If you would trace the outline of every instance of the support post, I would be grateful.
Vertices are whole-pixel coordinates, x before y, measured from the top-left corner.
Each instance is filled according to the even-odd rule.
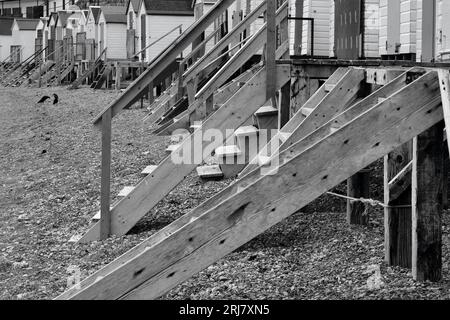
[[[350,177],[347,181],[347,194],[351,197],[358,198],[370,198],[370,192],[369,188],[370,182],[370,170],[365,169]],[[369,213],[367,209],[366,205],[360,202],[353,202],[347,199],[347,220],[348,224],[353,225],[360,225],[367,226],[369,223]]]
[[[150,105],[154,102],[155,98],[154,97],[154,90],[153,92],[154,88],[153,81],[151,81],[149,87],[149,95],[148,93],[149,105]]]
[[[118,92],[121,88],[121,68],[120,63],[116,62],[115,65],[116,72],[115,79],[115,88]]]
[[[267,1],[266,21],[267,25],[267,36],[266,47],[265,60],[267,73],[266,80],[266,100],[270,100],[275,104],[276,84],[276,79],[274,78],[276,67],[276,5],[277,5],[276,1]]]
[[[412,273],[415,280],[422,281],[440,281],[442,274],[442,195],[443,173],[443,133],[444,123],[440,122],[414,139],[413,148],[412,198]]]
[[[100,240],[105,240],[110,236],[111,230],[110,203],[110,179],[111,157],[111,120],[112,116],[111,109],[109,109],[102,115],[102,158],[101,181],[101,206],[100,229]]]
[[[280,93],[280,102],[278,112],[279,110],[278,119],[278,128],[280,129],[288,122],[290,118],[291,100],[291,81],[289,81],[281,88]]]
[[[406,181],[409,185],[396,199],[392,199],[389,182],[409,164],[412,159],[412,142],[408,142],[385,157],[384,164],[384,203],[392,207],[384,209],[385,243],[385,260],[388,265],[411,268],[411,245],[411,207],[394,207],[397,206],[406,206],[411,205],[411,192],[410,181]]]

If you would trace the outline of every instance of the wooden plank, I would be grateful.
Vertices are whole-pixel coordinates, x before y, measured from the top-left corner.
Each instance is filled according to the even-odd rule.
[[[372,84],[380,85],[384,85],[390,82],[394,79],[396,78],[406,70],[402,69],[398,69],[378,68],[367,68],[366,71],[367,76],[366,78],[366,82]]]
[[[262,175],[257,182],[242,188],[236,195],[217,205],[174,232],[162,230],[88,278],[62,295],[57,299],[104,299],[125,298],[129,299],[144,298],[151,299],[160,296],[175,286],[303,207],[331,188],[368,165],[397,146],[409,140],[442,119],[439,97],[433,95],[433,89],[415,85],[412,89],[417,93],[404,97],[404,92],[374,107],[343,127],[300,154],[293,152],[290,160],[278,168],[278,175]],[[398,102],[406,100],[408,107],[398,109]],[[307,164],[309,170],[300,170]]]
[[[413,148],[412,199],[412,272],[414,280],[423,281],[429,280],[435,282],[441,280],[442,276],[442,196],[443,174],[443,135],[444,123],[440,122],[428,130],[419,135],[414,139]]]
[[[102,160],[101,183],[101,210],[100,221],[98,222],[100,226],[100,240],[106,239],[110,236],[111,230],[110,198],[110,180],[111,172],[110,174],[111,158],[111,112],[109,109],[102,117]]]
[[[198,164],[181,164],[175,165],[170,156],[161,162],[161,163],[155,171],[136,186],[136,188],[111,211],[111,230],[112,234],[122,235],[129,231],[135,224],[169,192],[183,180],[189,173],[195,169]],[[223,131],[224,140],[231,134],[230,129],[236,129],[246,121],[251,115],[254,112],[266,102],[264,98],[265,86],[265,69],[262,69],[225,104],[203,123],[202,131],[211,128]],[[286,83],[290,78],[290,66],[277,65],[277,86],[280,87]],[[83,237],[81,242],[97,240],[99,236],[99,227],[96,223]],[[185,146],[190,144],[196,133],[194,133],[189,139],[185,139],[180,147],[179,151],[184,150]],[[203,147],[212,144],[207,141],[203,141]],[[216,147],[220,145],[221,141],[215,141]],[[243,104],[247,108],[242,108]]]
[[[138,77],[122,94],[94,119],[93,123],[96,125],[100,122],[102,114],[108,109],[112,109],[112,115],[113,117],[123,109],[129,107],[142,95],[152,80],[153,80],[165,70],[192,42],[200,36],[209,25],[213,24],[217,17],[223,13],[235,0],[223,0],[217,2],[202,18],[195,22],[173,43],[168,47],[164,53],[160,55],[151,62],[147,70]]]
[[[439,80],[441,93],[442,101],[444,116],[446,131],[448,149],[450,152],[450,71],[443,69],[438,69]]]

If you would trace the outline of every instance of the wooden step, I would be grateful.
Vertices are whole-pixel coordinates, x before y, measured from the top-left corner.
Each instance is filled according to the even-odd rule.
[[[314,108],[302,108],[301,111],[304,116],[307,117],[314,111]]]
[[[157,167],[157,165],[150,165],[146,167],[141,173],[141,174],[146,175],[148,175],[152,173]]]
[[[179,149],[177,148],[181,145],[179,144],[171,144],[173,145],[169,145],[166,150],[166,153],[170,154],[177,149]]]
[[[268,105],[260,108],[253,114],[258,117],[269,116],[278,116],[278,109],[272,106],[272,105]]]
[[[196,168],[197,173],[200,178],[205,179],[214,179],[223,178],[224,175],[219,165],[206,165],[204,166],[200,166]]]
[[[91,219],[92,222],[96,222],[100,220],[101,216],[101,211],[99,210]],[[111,205],[110,208],[111,211],[113,209],[115,205]]]
[[[230,145],[228,146],[224,146],[218,147],[215,151],[217,159],[220,164],[220,168],[223,173],[223,177],[227,179],[230,178],[234,178],[244,169],[246,165],[246,161],[245,156],[237,145]]]
[[[215,149],[215,153],[218,158],[227,158],[231,157],[240,156],[242,153],[238,146],[236,145],[229,145],[227,146],[222,146]]]
[[[121,197],[125,197],[129,195],[134,189],[136,187],[132,186],[128,186],[124,187],[119,193],[118,196]]]
[[[325,83],[324,86],[324,91],[328,93],[329,92],[330,92],[334,89],[336,85],[334,84],[329,83]]]
[[[238,137],[245,136],[243,137],[250,136],[255,136],[257,135],[259,130],[254,126],[242,126],[238,128],[234,133],[235,136]]]
[[[198,129],[202,127],[202,125],[200,124],[192,124],[190,127],[190,131],[193,132]]]

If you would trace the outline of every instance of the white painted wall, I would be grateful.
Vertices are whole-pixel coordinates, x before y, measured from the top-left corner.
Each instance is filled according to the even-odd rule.
[[[379,17],[380,11],[379,6],[380,4],[380,0],[365,0],[365,10],[364,14],[365,18],[364,23],[364,52],[366,58],[380,58],[379,49],[379,34],[380,22]]]
[[[0,62],[1,62],[10,56],[10,47],[12,43],[12,36],[2,35],[0,35]]]
[[[126,33],[127,25],[124,23],[106,23],[103,13],[101,13],[99,20],[99,24],[105,24],[104,39],[104,45],[107,49],[106,54],[107,59],[127,59],[126,44]],[[98,38],[100,42],[100,28],[98,28]]]
[[[329,56],[331,57],[335,57],[335,2],[334,0],[330,0],[330,24],[329,28],[330,32],[330,45]]]
[[[319,56],[329,56],[330,48],[330,17],[331,5],[329,0],[304,0],[304,6],[303,17],[311,17],[315,19],[314,34],[314,55]],[[303,24],[302,50],[302,54],[311,54],[311,25],[307,20]]]
[[[26,59],[33,54],[34,54],[35,49],[34,45],[35,41],[35,37],[36,31],[34,30],[19,30],[16,23],[14,23],[12,29],[12,38],[11,45],[20,45],[22,48],[21,59],[22,61]]]
[[[156,15],[147,15],[146,20],[146,25],[147,45],[155,41],[172,29],[178,25],[182,24],[182,31],[186,30],[194,21],[194,16],[178,16]],[[160,41],[146,50],[146,56],[149,62],[158,55],[170,45],[179,35],[179,31],[177,30],[165,37]],[[188,55],[192,48],[187,48],[182,55]]]
[[[85,26],[86,36],[87,39],[93,39],[95,40],[96,48],[96,55],[97,57],[99,53],[98,51],[99,29],[97,24],[95,24],[95,22],[94,18],[92,14],[89,14],[88,19]]]
[[[417,12],[417,0],[401,0],[400,7],[400,41],[401,45],[400,49],[400,53],[416,53],[416,46]]]
[[[379,13],[379,21],[380,25],[379,30],[379,53],[380,55],[387,54],[386,45],[386,41],[388,41],[388,33],[387,28],[388,22],[388,0],[380,0]]]
[[[105,27],[105,45],[107,48],[107,59],[127,59],[126,44],[126,24],[112,23],[108,23]]]

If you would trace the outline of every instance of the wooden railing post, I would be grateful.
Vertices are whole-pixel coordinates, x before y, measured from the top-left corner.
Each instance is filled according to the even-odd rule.
[[[100,239],[102,240],[106,239],[110,236],[111,232],[110,203],[110,180],[111,172],[110,174],[111,166],[111,121],[112,115],[111,108],[102,115],[102,158],[101,181],[101,206],[100,229]]]

